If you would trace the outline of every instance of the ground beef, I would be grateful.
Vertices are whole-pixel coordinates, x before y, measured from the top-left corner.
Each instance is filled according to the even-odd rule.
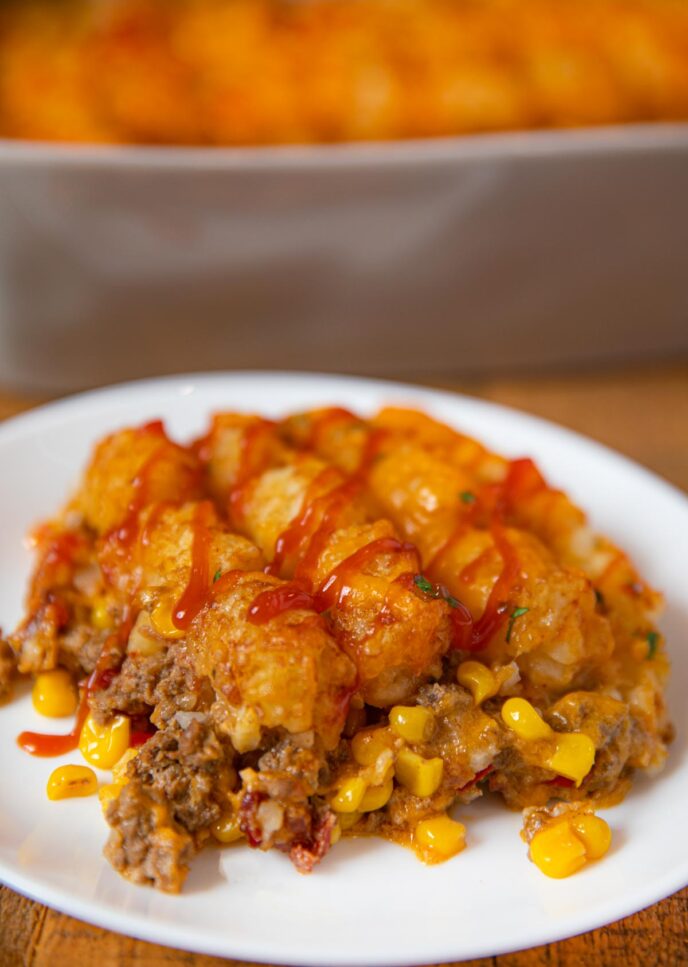
[[[553,781],[552,772],[527,762],[521,756],[517,747],[506,747],[495,760],[495,771],[490,774],[487,781],[489,789],[502,795],[507,805],[514,809],[521,809],[527,806],[543,807],[552,799],[566,799],[578,791],[574,787],[562,786]]]
[[[206,710],[212,704],[214,693],[208,680],[197,675],[187,654],[185,644],[181,642],[170,647],[166,655],[165,664],[154,690],[153,703],[156,707],[151,720],[160,728],[179,711],[187,711]]]
[[[633,753],[633,735],[632,718],[629,708],[625,703],[602,694],[581,691],[571,693],[565,696],[548,710],[547,719],[552,726],[562,731],[584,732],[592,739],[596,747],[595,764],[581,786],[585,795],[596,797],[612,793],[618,782],[624,778],[627,764]]]
[[[59,633],[67,618],[67,611],[61,602],[49,601],[40,604],[25,620],[10,638],[12,647],[17,657],[19,672],[34,674],[55,668],[57,664],[59,649]]]
[[[633,750],[633,725],[628,705],[601,693],[580,691],[569,693],[549,708],[545,714],[548,723],[556,730],[562,732],[580,732],[589,736],[595,744],[596,750],[594,765],[579,787],[568,780],[552,776],[552,772],[525,760],[519,751],[518,743],[502,752],[495,763],[497,771],[489,777],[490,789],[500,793],[511,808],[522,808],[527,806],[542,807],[557,801],[576,802],[587,799],[612,803],[619,800],[627,790],[631,771],[628,764]]]
[[[17,675],[17,664],[15,654],[7,641],[0,639],[0,701],[3,701],[9,697],[12,691],[15,679]]]
[[[502,745],[502,733],[497,723],[480,707],[476,707],[470,694],[463,688],[457,685],[432,684],[422,687],[418,694],[418,704],[433,709],[435,727],[430,739],[413,747],[425,758],[441,757],[444,763],[444,774],[441,789],[465,799],[473,798],[480,793],[475,784],[475,779],[491,766]]]
[[[148,656],[133,655],[126,658],[119,673],[109,687],[92,695],[90,702],[90,708],[96,720],[102,723],[108,721],[114,714],[123,713],[133,716],[149,714],[155,703],[155,690],[165,666],[165,656],[163,652]]]
[[[111,829],[104,854],[115,869],[134,883],[153,886],[168,893],[178,893],[188,872],[189,865],[194,853],[193,839],[173,820],[169,806],[156,795],[151,795],[141,782],[136,780],[126,783],[119,796],[108,805],[106,817]]]
[[[288,737],[261,757],[257,769],[247,768],[241,771],[242,787],[239,813],[240,825],[251,846],[265,850],[275,848],[288,854],[299,872],[310,872],[330,848],[336,818],[324,801],[317,796],[319,776],[323,766],[323,756],[314,750],[301,747]]]
[[[59,663],[78,676],[82,674],[90,674],[94,669],[106,641],[110,634],[108,630],[99,630],[86,623],[79,623],[70,627],[59,636]]]
[[[203,833],[227,811],[229,794],[236,785],[236,774],[232,765],[233,752],[221,743],[203,715],[184,722],[185,728],[175,720],[151,737],[128,766],[128,778],[138,781],[149,794],[167,804],[174,820],[199,841],[204,838]]]
[[[308,790],[307,795],[314,795],[319,785],[319,778],[324,765],[324,757],[316,752],[311,746],[314,738],[312,733],[309,733],[309,739],[305,745],[300,744],[291,737],[283,738],[271,749],[260,757],[258,764],[259,770],[265,774],[285,773],[306,786]]]
[[[385,810],[364,815],[359,829],[361,833],[384,835],[395,839],[395,834],[404,831],[411,832],[419,821],[438,814],[450,808],[455,798],[455,794],[443,786],[431,797],[423,798],[414,795],[402,786],[396,786]]]

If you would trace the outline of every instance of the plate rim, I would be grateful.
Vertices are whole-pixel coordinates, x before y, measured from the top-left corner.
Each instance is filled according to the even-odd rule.
[[[399,166],[493,159],[507,161],[519,158],[536,158],[586,154],[594,155],[684,151],[688,148],[688,121],[666,120],[553,129],[525,129],[379,141],[374,140],[321,144],[218,146],[145,145],[80,143],[0,138],[0,169],[19,161],[33,169],[48,165],[67,169],[87,167],[97,168],[112,166],[123,170],[156,168],[183,172],[203,170],[222,171],[257,171],[310,170],[315,167],[328,171],[361,167],[385,168],[391,165]]]
[[[120,398],[129,391],[165,390],[176,396],[183,390],[228,380],[277,380],[283,382],[329,383],[334,401],[339,387],[354,394],[355,388],[409,394],[411,403],[422,400],[469,404],[494,415],[515,416],[577,444],[640,475],[648,485],[660,488],[667,497],[679,501],[688,512],[688,498],[681,489],[625,455],[578,432],[529,412],[464,393],[392,380],[326,373],[270,370],[231,370],[215,372],[202,372],[132,380],[93,389],[48,402],[0,422],[0,447],[29,432],[66,419],[91,401]],[[16,870],[0,858],[0,881],[21,894],[85,922],[146,941],[198,953],[246,959],[259,963],[274,963],[318,967],[324,963],[338,967],[390,967],[402,964],[422,964],[453,961],[457,952],[448,943],[426,943],[425,952],[403,959],[373,955],[355,959],[335,953],[325,958],[302,951],[293,954],[280,952],[278,942],[240,940],[227,946],[218,935],[197,933],[187,924],[159,923],[154,914],[150,918],[131,909],[119,910],[95,900],[71,896],[66,888],[42,884],[39,877]],[[595,911],[573,917],[566,928],[544,919],[537,929],[527,927],[527,937],[517,938],[511,930],[511,940],[466,945],[460,952],[461,959],[499,955],[562,940],[593,930],[649,907],[688,884],[688,865],[655,878],[651,890],[640,884],[620,899],[612,897]]]

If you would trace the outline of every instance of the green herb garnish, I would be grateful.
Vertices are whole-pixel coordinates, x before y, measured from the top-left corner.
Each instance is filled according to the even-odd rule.
[[[464,491],[459,494],[459,496],[462,502],[466,504],[471,504],[475,502],[477,498],[473,492],[469,491]]]
[[[435,584],[422,574],[416,574],[413,579],[415,585],[426,595],[434,599],[442,598],[453,608],[459,608],[460,604],[458,600],[449,593],[447,589],[440,585]]]
[[[649,631],[646,636],[648,647],[647,659],[649,660],[653,659],[656,653],[659,641],[659,634],[654,631]]]
[[[220,578],[222,573],[220,569],[218,569],[215,573],[213,577],[213,584],[217,582]]]
[[[523,607],[519,606],[514,609],[510,616],[506,636],[506,642],[510,643],[513,627],[515,620],[527,613],[530,609],[527,607]]]
[[[436,586],[427,578],[422,574],[416,574],[413,579],[416,586],[424,593],[431,597],[435,598],[439,597],[439,592]]]

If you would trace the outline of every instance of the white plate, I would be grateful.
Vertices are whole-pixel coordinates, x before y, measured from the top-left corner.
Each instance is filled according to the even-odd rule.
[[[554,484],[562,486],[590,511],[593,523],[631,551],[643,574],[666,593],[667,607],[662,627],[668,637],[674,666],[672,711],[679,735],[661,779],[639,781],[624,804],[606,813],[614,833],[613,848],[605,860],[564,881],[547,880],[529,862],[518,835],[521,817],[487,801],[460,810],[468,828],[468,848],[441,867],[423,867],[409,851],[375,839],[343,842],[309,877],[300,876],[282,854],[264,854],[241,847],[207,851],[196,860],[181,897],[167,896],[130,885],[113,872],[100,854],[107,834],[96,798],[49,803],[43,788],[54,762],[29,758],[15,746],[14,737],[21,729],[44,727],[25,696],[0,710],[0,876],[9,886],[83,920],[155,942],[230,957],[287,964],[370,965],[436,963],[500,953],[563,938],[625,916],[688,884],[688,833],[680,818],[688,793],[685,735],[688,705],[680,696],[688,681],[685,549],[688,545],[688,502],[680,493],[622,457],[554,425],[485,402],[393,384],[335,377],[257,373],[163,379],[98,391],[37,410],[0,426],[0,624],[9,629],[18,618],[29,561],[21,541],[29,525],[54,511],[72,487],[94,441],[110,429],[163,416],[172,434],[183,441],[202,430],[211,411],[226,408],[274,414],[324,403],[337,403],[366,412],[390,401],[415,404],[509,455],[533,454]]]

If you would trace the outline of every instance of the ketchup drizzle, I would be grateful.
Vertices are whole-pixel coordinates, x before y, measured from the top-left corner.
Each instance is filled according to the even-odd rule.
[[[296,583],[289,583],[267,589],[259,594],[253,601],[248,610],[248,620],[255,625],[261,625],[287,611],[300,609],[309,610],[315,610],[315,601],[313,596]]]
[[[213,515],[213,504],[209,501],[203,501],[197,505],[194,512],[192,546],[192,555],[190,575],[188,583],[173,611],[172,618],[174,625],[180,630],[186,631],[205,603],[210,585],[210,553],[212,536],[209,525]]]
[[[54,757],[72,751],[78,747],[82,727],[88,714],[91,695],[108,687],[119,672],[125,653],[125,647],[133,622],[130,614],[126,613],[120,628],[106,639],[95,667],[82,690],[73,728],[68,733],[55,735],[28,731],[21,732],[17,739],[17,743],[22,750],[36,757]]]
[[[321,587],[314,596],[317,611],[323,611],[334,606],[340,607],[351,592],[351,581],[354,576],[373,561],[377,557],[383,554],[413,554],[416,566],[420,565],[418,553],[415,545],[390,537],[384,537],[375,540],[360,548],[340,563],[328,576]]]
[[[296,568],[295,575],[298,579],[305,580],[311,583],[320,558],[330,537],[337,528],[341,513],[361,489],[361,482],[352,477],[314,503],[322,503],[324,507],[320,523],[307,545],[306,550]]]
[[[237,528],[245,526],[245,505],[247,484],[251,482],[252,477],[261,471],[260,448],[261,440],[274,429],[275,422],[263,419],[258,419],[243,429],[241,439],[241,451],[234,484],[229,493],[227,501],[228,516]]]
[[[266,568],[266,573],[279,575],[286,561],[295,556],[307,546],[307,541],[314,536],[310,532],[314,519],[317,519],[317,511],[324,503],[328,504],[332,498],[332,490],[325,493],[319,493],[322,488],[326,489],[329,483],[338,481],[340,477],[339,471],[332,467],[325,467],[311,482],[304,497],[300,511],[283,532],[277,538],[273,560]]]

